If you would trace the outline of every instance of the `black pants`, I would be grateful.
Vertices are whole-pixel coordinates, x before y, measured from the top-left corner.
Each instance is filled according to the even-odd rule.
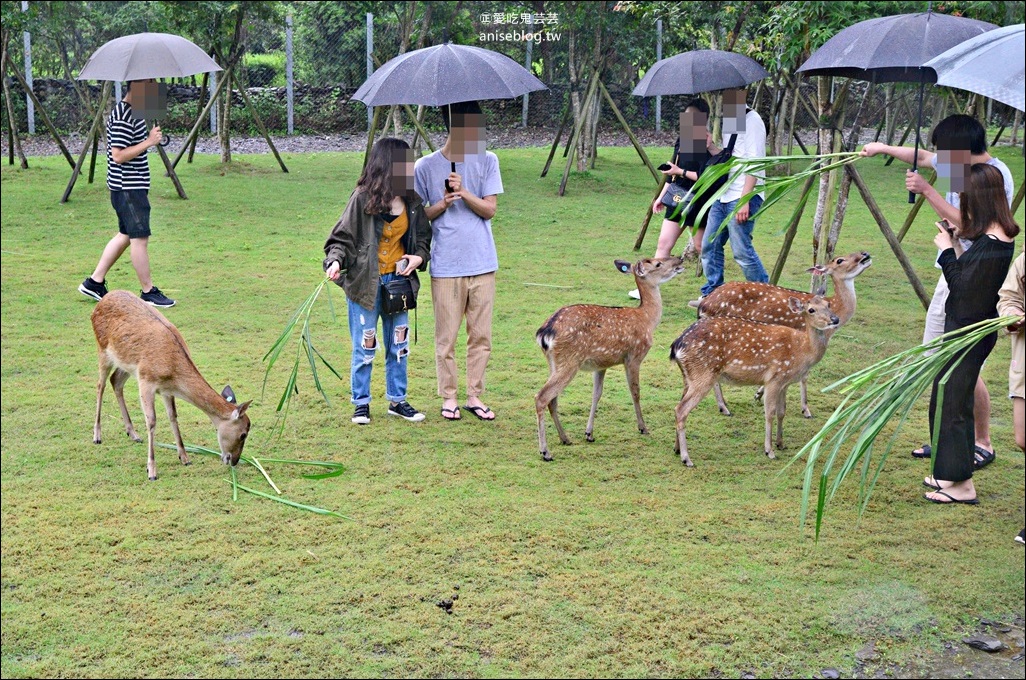
[[[992,333],[981,340],[966,353],[953,359],[945,366],[934,380],[929,409],[930,433],[934,432],[936,417],[940,417],[940,429],[934,457],[933,475],[935,479],[956,482],[968,480],[973,476],[975,447],[974,391],[983,363],[996,344],[998,333]],[[940,415],[936,413],[936,409],[941,380],[954,363],[958,362],[943,389],[944,398]]]

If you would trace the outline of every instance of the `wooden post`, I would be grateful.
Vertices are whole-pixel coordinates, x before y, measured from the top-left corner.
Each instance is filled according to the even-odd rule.
[[[639,155],[652,174],[655,181],[659,183],[661,179],[661,175],[652,164],[647,154],[634,134],[631,130],[629,125],[616,105],[603,82],[599,80],[599,87],[606,101],[623,127]]]
[[[381,116],[381,112],[383,107],[375,106],[371,124],[368,134],[367,144],[363,160],[362,167],[366,167],[373,144],[376,132]]]
[[[204,110],[205,98],[209,85],[210,72],[203,73],[197,107],[197,115],[202,116]],[[198,135],[193,137],[190,145],[187,159],[187,163],[192,164],[198,138]]]
[[[667,181],[667,177],[663,175],[655,194],[651,200],[646,205],[646,210],[641,229],[634,246],[635,251],[640,250],[647,232],[648,227],[653,216],[651,208],[655,201],[659,196],[663,188]]]
[[[417,115],[408,104],[403,104],[406,111],[412,120],[415,126],[417,132],[414,139],[414,144],[416,144],[417,136],[418,134],[424,141],[432,153],[436,150],[434,146],[422,125],[422,122]]]
[[[94,117],[90,130],[83,143],[83,147],[73,170],[72,175],[60,202],[63,203],[67,202],[83,166],[88,152],[93,139],[98,133],[99,126],[103,119],[105,111],[106,102],[112,88],[112,83],[109,81],[104,83]]]
[[[917,198],[915,203],[910,211],[897,236],[898,242],[903,242],[903,240],[923,205],[925,200],[924,196],[921,193]],[[926,179],[932,186],[938,177],[935,171],[931,171],[930,176]]]
[[[201,125],[220,94],[227,85],[229,81],[228,77],[224,77],[219,79],[217,87],[198,117],[192,129],[171,164],[172,169],[176,168],[183,155],[185,155],[191,143],[196,136]]]
[[[9,54],[6,61],[7,65],[34,104],[36,112],[39,112],[45,126],[58,145],[62,153],[68,162],[69,166],[73,168],[75,162],[73,158],[56,129],[50,118],[36,96],[14,64],[10,61]]]
[[[92,185],[94,179],[97,154],[100,135],[96,134],[93,139],[91,154],[90,165],[87,182]]]
[[[567,160],[562,178],[560,184],[558,194],[563,197],[565,190],[569,175],[576,152],[576,143],[582,130],[583,123],[587,117],[585,112],[589,109],[597,92],[597,85],[599,81],[599,74],[596,68],[592,75],[592,79],[588,87],[585,98],[581,106],[581,116],[575,125],[573,133],[568,144],[568,148],[572,150],[567,156]]]
[[[851,176],[870,212],[873,216],[910,282],[916,294],[920,299],[924,309],[929,309],[930,297],[925,290],[903,250],[900,243],[884,217],[880,209],[861,176],[851,163],[844,167]]]
[[[571,107],[569,101],[565,106],[559,127],[554,139],[545,165],[540,177],[544,178],[549,170],[553,159],[558,148],[561,137],[569,118],[571,114]]]
[[[260,116],[249,97],[248,93],[239,80],[237,73],[233,69],[231,72],[231,77],[242,96],[244,102],[257,125],[259,130],[268,144],[274,156],[284,173],[289,172],[281,158]]]
[[[2,78],[2,89],[5,99],[9,125],[9,137],[11,144],[9,154],[9,164],[14,165],[14,153],[16,152],[20,159],[20,164],[22,169],[28,169],[28,163],[20,143],[20,137],[17,131],[17,124],[13,107],[13,102],[10,87],[7,79],[4,75]],[[3,36],[2,62],[6,63],[8,60],[7,44],[8,40],[8,32],[4,29]]]
[[[1013,215],[1018,209],[1024,198],[1024,193],[1026,193],[1026,180],[1022,183],[1021,183],[1016,193],[1012,203],[1011,210]]]
[[[776,262],[770,276],[770,284],[777,285],[794,239],[811,191],[815,177],[810,175],[806,180],[799,201],[798,206],[785,233],[784,240]]]
[[[163,147],[157,144],[157,151],[165,167],[167,176],[171,178],[172,182],[175,187],[179,197],[184,200],[189,200],[170,161]]]

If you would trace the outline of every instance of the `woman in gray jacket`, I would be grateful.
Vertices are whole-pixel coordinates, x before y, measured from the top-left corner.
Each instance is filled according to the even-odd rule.
[[[409,277],[415,294],[419,288],[417,270],[425,271],[429,260],[431,230],[421,199],[413,189],[413,157],[408,143],[394,138],[384,138],[375,143],[369,159],[341,217],[332,230],[324,246],[324,268],[328,277],[342,286],[347,296],[349,325],[353,348],[351,367],[351,401],[356,406],[351,422],[362,424],[370,423],[371,371],[379,340],[377,329],[379,316],[381,320],[381,339],[385,354],[387,413],[415,422],[426,417],[407,402],[407,358],[409,350],[408,312],[387,314],[381,308],[381,286],[401,276]]]

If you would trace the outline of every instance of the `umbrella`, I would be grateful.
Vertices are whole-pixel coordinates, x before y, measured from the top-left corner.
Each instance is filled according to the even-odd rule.
[[[144,80],[153,78],[184,77],[202,73],[222,70],[212,58],[191,41],[176,35],[161,33],[139,33],[111,40],[96,50],[79,74],[77,80],[95,80],[118,81]]]
[[[694,94],[719,90],[741,88],[768,77],[769,73],[757,62],[746,56],[737,53],[718,50],[699,50],[682,53],[656,62],[648,71],[633,91],[633,95],[642,97],[659,95]]]
[[[1026,68],[1026,43],[1024,39],[1026,24],[1019,24],[990,31],[953,47],[926,63],[926,67],[935,71],[937,84],[953,87],[977,93],[1004,103],[1021,111],[1026,109],[1026,91],[1024,87],[1024,72]]]
[[[447,43],[405,53],[390,60],[375,71],[360,87],[352,98],[369,106],[412,104],[438,106],[471,100],[508,99],[547,88],[544,84],[522,66],[505,55],[482,48]]]
[[[862,21],[840,31],[813,53],[797,71],[808,75],[837,76],[865,80],[873,83],[894,82],[916,82],[920,83],[913,168],[916,172],[920,137],[919,122],[922,117],[922,101],[925,82],[936,83],[936,72],[923,67],[929,60],[950,48],[993,29],[995,25],[987,22],[929,12],[905,14]],[[909,203],[915,203],[915,196],[910,192]]]

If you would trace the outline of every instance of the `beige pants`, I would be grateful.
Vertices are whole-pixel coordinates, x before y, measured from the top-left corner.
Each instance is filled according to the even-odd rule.
[[[438,395],[444,399],[457,399],[458,376],[455,358],[455,347],[462,320],[466,316],[467,344],[467,397],[480,397],[484,390],[484,377],[491,350],[492,315],[495,292],[495,272],[469,277],[431,278],[431,288],[435,320],[435,353],[438,384]]]

